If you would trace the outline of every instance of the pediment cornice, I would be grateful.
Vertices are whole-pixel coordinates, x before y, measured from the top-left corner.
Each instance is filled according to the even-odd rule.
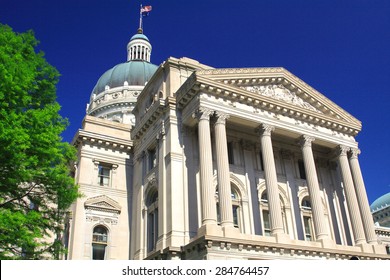
[[[85,209],[91,210],[95,210],[97,211],[115,213],[120,214],[121,210],[121,207],[119,203],[105,195],[100,195],[102,196],[93,197],[86,200],[84,204]]]
[[[225,99],[250,105],[256,108],[287,116],[354,136],[361,130],[361,122],[333,102],[301,80],[283,68],[233,68],[231,69],[217,69],[201,70],[194,72],[178,91],[176,96],[179,107],[184,107],[199,91],[209,93]]]

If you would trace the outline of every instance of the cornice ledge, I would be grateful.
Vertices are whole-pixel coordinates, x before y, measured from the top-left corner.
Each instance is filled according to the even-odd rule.
[[[146,114],[141,117],[143,118],[137,121],[136,125],[131,133],[132,139],[139,139],[143,134],[162,114],[164,110],[165,104],[166,106],[166,101],[162,99],[158,99],[157,101],[153,103],[146,113]]]
[[[266,73],[274,73],[283,72],[286,70],[282,67],[252,67],[254,68],[248,67],[250,68],[221,68],[215,69],[199,70],[196,72],[200,75],[208,76],[209,75],[219,76],[237,74],[245,74]]]
[[[85,143],[92,144],[98,146],[110,147],[111,149],[115,150],[124,151],[126,152],[131,150],[133,146],[133,141],[131,140],[125,140],[94,133],[84,131],[84,130],[80,129],[75,136],[72,142],[73,146],[78,147],[80,144]]]

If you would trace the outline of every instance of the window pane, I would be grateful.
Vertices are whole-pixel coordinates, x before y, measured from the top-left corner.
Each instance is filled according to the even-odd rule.
[[[111,169],[108,167],[99,165],[98,170],[98,181],[101,186],[108,186],[110,181],[110,173]]]
[[[238,221],[238,208],[240,208],[236,205],[234,205],[232,206],[233,212],[233,220],[234,226],[238,227],[239,226]]]
[[[92,259],[95,260],[104,260],[105,258],[105,251],[106,245],[102,244],[96,244],[94,243],[92,244],[93,248],[93,255]]]
[[[305,236],[305,238],[307,241],[311,241],[312,240],[311,227],[311,221],[310,217],[304,217]]]
[[[269,217],[269,213],[270,212],[266,211],[261,212],[263,213],[263,219],[264,231],[264,235],[267,236],[271,236],[270,222]]]

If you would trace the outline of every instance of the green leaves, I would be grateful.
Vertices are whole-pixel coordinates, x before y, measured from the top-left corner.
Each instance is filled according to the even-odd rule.
[[[0,24],[0,183],[0,258],[22,259],[41,258],[50,255],[57,257],[63,248],[58,238],[62,230],[63,220],[65,213],[75,199],[79,196],[78,189],[70,175],[70,165],[75,159],[75,149],[67,143],[62,142],[60,135],[67,126],[68,122],[59,115],[60,106],[56,101],[56,85],[58,81],[59,72],[45,61],[43,53],[34,51],[38,44],[32,31],[20,34],[14,33],[10,27]]]

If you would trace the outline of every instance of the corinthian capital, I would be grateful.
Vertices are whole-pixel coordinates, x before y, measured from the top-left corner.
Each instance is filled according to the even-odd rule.
[[[359,154],[361,153],[360,149],[356,148],[352,148],[350,149],[351,153],[351,157],[349,158],[353,159],[357,159]]]
[[[227,114],[222,112],[217,111],[216,113],[215,111],[216,120],[215,124],[221,124],[225,125],[226,121],[226,120],[231,116]]]
[[[210,116],[211,115],[215,112],[211,109],[203,107],[199,107],[193,114],[192,116],[199,121],[202,120],[209,120]]]
[[[343,145],[339,145],[338,148],[338,155],[341,156],[347,156],[347,154],[350,150],[350,147],[345,146]]]
[[[316,139],[314,137],[307,135],[302,135],[299,142],[302,148],[306,147],[310,147],[312,146],[312,142]]]
[[[271,136],[271,134],[275,129],[275,127],[271,125],[267,124],[264,124],[264,123],[260,125],[257,131],[258,131],[259,134],[263,136]]]

